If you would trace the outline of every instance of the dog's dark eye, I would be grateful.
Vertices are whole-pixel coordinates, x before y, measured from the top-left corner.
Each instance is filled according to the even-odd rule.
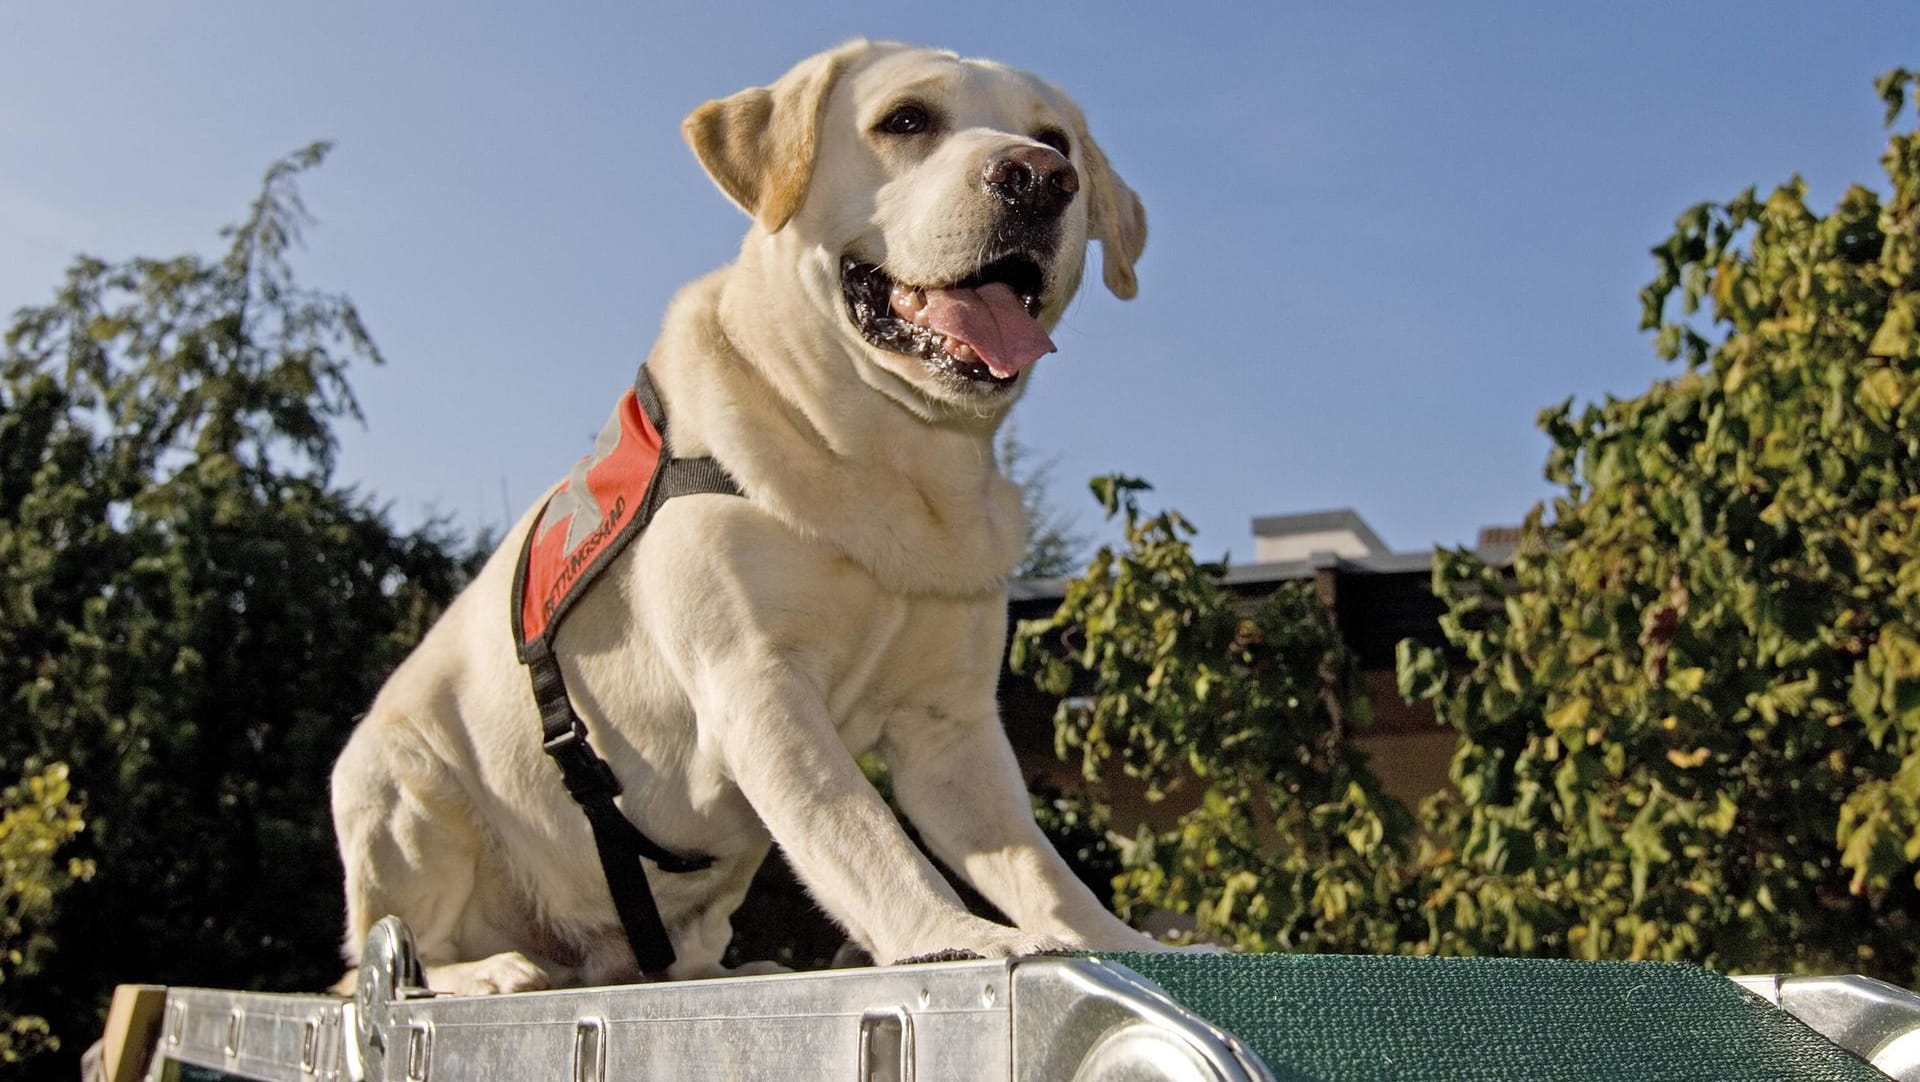
[[[885,116],[878,126],[878,130],[886,134],[906,136],[924,133],[931,130],[934,125],[933,117],[925,107],[909,103],[897,107]]]
[[[1041,143],[1056,150],[1064,157],[1070,157],[1071,144],[1069,138],[1063,131],[1053,128],[1048,128],[1035,133],[1032,138]]]

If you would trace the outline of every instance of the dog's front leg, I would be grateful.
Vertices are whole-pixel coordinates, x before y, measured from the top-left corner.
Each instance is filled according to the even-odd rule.
[[[883,747],[898,801],[936,855],[962,875],[1021,929],[1066,940],[1075,948],[1101,950],[1152,950],[1161,945],[1116,918],[1074,874],[1035,822],[1029,796],[990,699],[962,717],[950,716],[943,708],[929,708],[889,729]]]
[[[986,921],[967,912],[949,884],[911,841],[875,789],[867,781],[831,723],[823,696],[804,679],[776,662],[711,670],[701,684],[711,690],[695,705],[703,735],[716,741],[729,775],[755,809],[801,879],[827,911],[885,963],[959,948],[993,958],[1060,948],[1067,944]]]

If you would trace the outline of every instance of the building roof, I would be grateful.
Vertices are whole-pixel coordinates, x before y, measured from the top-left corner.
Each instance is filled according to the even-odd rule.
[[[1352,508],[1256,517],[1251,521],[1254,537],[1277,537],[1316,532],[1343,531],[1351,533],[1372,553],[1389,553],[1391,549]]]
[[[1383,552],[1363,557],[1340,557],[1323,553],[1307,560],[1229,564],[1221,581],[1230,587],[1248,587],[1271,583],[1310,579],[1323,570],[1337,570],[1345,573],[1372,574],[1428,573],[1432,565],[1432,551],[1418,551],[1402,553]],[[1015,579],[1008,584],[1009,599],[1016,602],[1049,600],[1056,601],[1065,597],[1067,578]]]

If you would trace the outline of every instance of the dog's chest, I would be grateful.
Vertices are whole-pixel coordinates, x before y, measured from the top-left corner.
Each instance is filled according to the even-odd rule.
[[[875,600],[863,628],[855,628],[855,641],[842,660],[839,673],[828,689],[827,704],[829,715],[846,746],[855,755],[863,754],[876,743],[882,730],[885,710],[869,700],[884,666],[898,665],[900,661],[895,655],[911,615],[911,604],[903,598],[883,596]],[[891,682],[881,679],[883,687]]]
[[[845,746],[853,755],[863,755],[883,739],[890,724],[931,712],[949,714],[964,712],[970,703],[991,702],[998,671],[999,628],[1005,619],[997,605],[946,600],[933,601],[881,594],[870,599],[858,617],[842,622],[835,666],[825,683],[828,712]]]

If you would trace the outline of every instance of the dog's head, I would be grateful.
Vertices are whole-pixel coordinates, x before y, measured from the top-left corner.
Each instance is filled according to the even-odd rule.
[[[929,399],[975,410],[1011,401],[1030,363],[1053,348],[1048,336],[1079,285],[1088,238],[1103,242],[1105,284],[1119,298],[1136,293],[1135,265],[1145,242],[1145,216],[1137,196],[1113,173],[1074,102],[1050,83],[1002,65],[898,45],[854,42],[803,61],[771,86],[752,88],[698,107],[682,126],[688,142],[720,188],[755,219],[755,236],[787,254],[802,291],[846,340],[857,363],[890,375]]]

